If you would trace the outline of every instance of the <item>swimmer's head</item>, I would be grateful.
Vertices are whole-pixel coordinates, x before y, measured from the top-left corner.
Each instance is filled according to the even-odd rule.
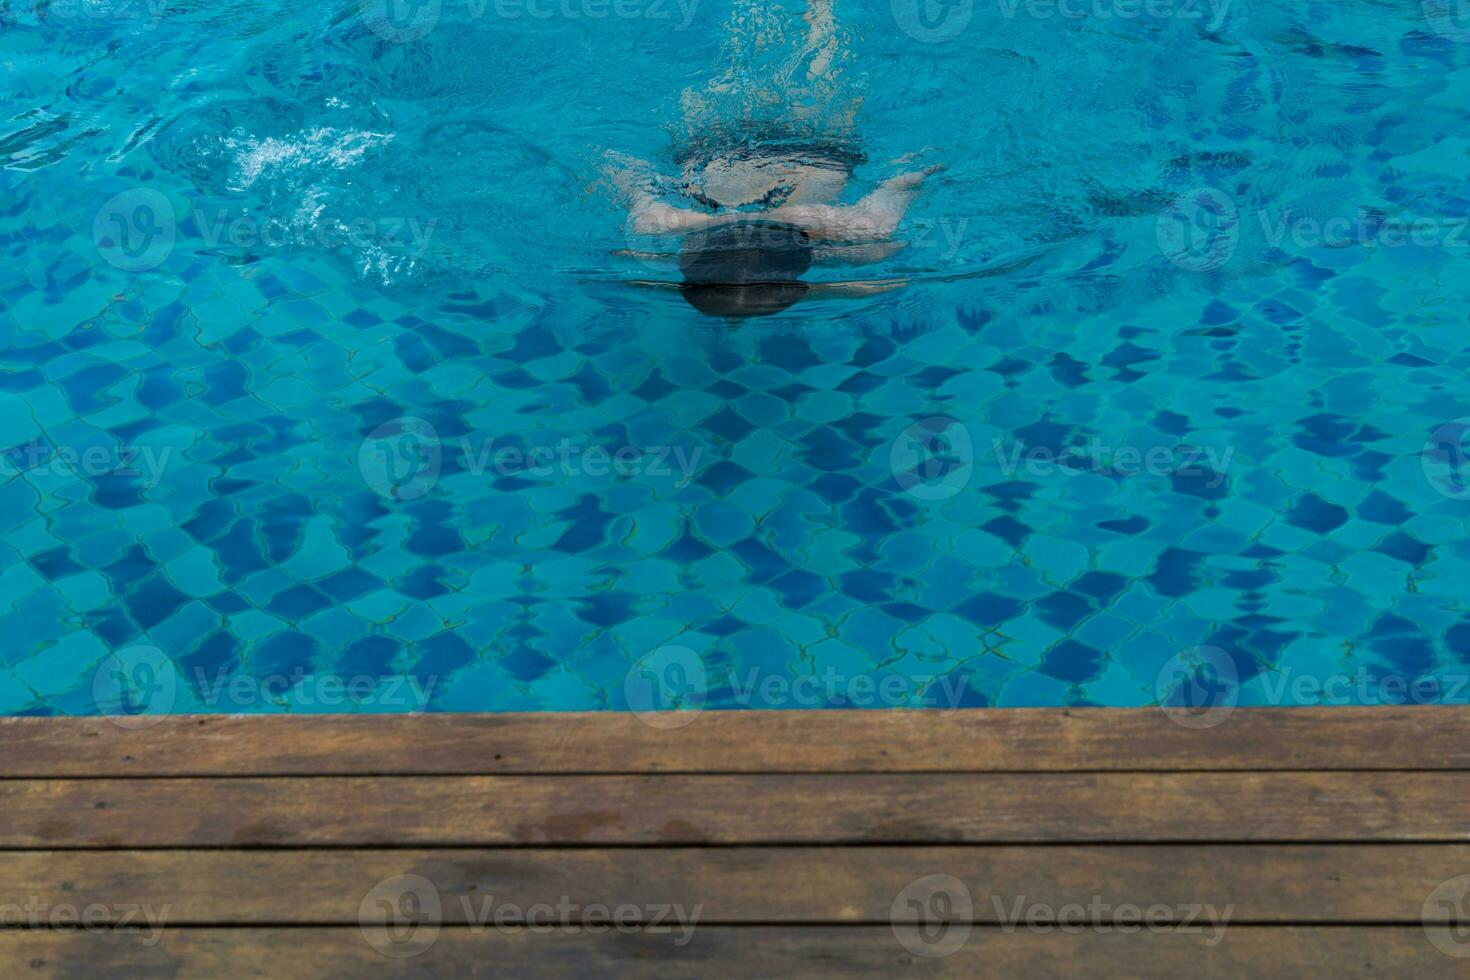
[[[680,268],[687,283],[733,285],[796,280],[808,270],[813,262],[810,234],[799,227],[779,222],[752,220],[727,223],[690,233],[682,241]]]
[[[750,221],[723,225],[693,233],[685,238],[679,264],[685,280],[681,292],[691,305],[708,315],[737,317],[767,315],[786,309],[804,296],[809,287],[798,280],[812,265],[812,253],[809,235],[798,227],[774,222]]]

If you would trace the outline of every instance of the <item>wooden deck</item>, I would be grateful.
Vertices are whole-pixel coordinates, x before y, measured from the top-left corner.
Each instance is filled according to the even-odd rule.
[[[1158,710],[985,710],[954,712],[705,712],[681,728],[654,728],[630,714],[457,716],[171,717],[143,729],[103,719],[6,719],[0,722],[0,955],[8,975],[95,976],[627,975],[632,976],[1036,975],[1041,976],[1467,976],[1470,966],[1470,709],[1419,708],[1241,709],[1218,728],[1182,728]]]

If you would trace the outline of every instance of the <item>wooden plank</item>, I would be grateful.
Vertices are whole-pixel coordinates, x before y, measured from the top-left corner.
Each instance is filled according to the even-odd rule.
[[[946,843],[1186,841],[1223,842],[1470,841],[1470,772],[1302,773],[926,774],[711,776],[298,777],[263,779],[16,780],[0,782],[0,846],[12,848],[456,845],[473,846],[541,844]]]
[[[1020,976],[1207,978],[1328,976],[1350,978],[1463,976],[1463,963],[1436,950],[1420,927],[1228,927],[1217,945],[1207,946],[1211,933],[1038,933],[978,927],[955,953],[926,959],[907,952],[887,926],[833,927],[698,927],[682,948],[679,933],[532,934],[526,930],[442,929],[420,955],[396,960],[375,952],[358,929],[168,929],[154,945],[145,945],[146,935],[52,931],[0,931],[0,962],[27,969],[29,976],[56,978],[206,976],[238,978],[396,976],[460,978],[479,975],[583,977],[594,976],[681,978],[690,976],[889,977],[899,970],[935,977]]]
[[[941,873],[955,876],[972,891],[975,922],[1001,922],[994,898],[1007,910],[1017,898],[1055,908],[1068,904],[1196,906],[1234,907],[1231,923],[1420,923],[1426,896],[1456,869],[1470,868],[1470,845],[1249,845],[1063,846],[968,847],[328,850],[10,852],[0,862],[0,897],[28,896],[41,907],[100,907],[111,924],[135,917],[138,906],[161,912],[170,925],[298,924],[355,925],[363,897],[382,882],[409,874],[430,881],[440,900],[446,925],[481,922],[487,897],[495,908],[527,909],[537,905],[635,905],[645,921],[666,905],[695,910],[700,923],[886,924],[896,896],[919,877]]]
[[[955,711],[704,711],[674,730],[650,726],[631,713],[457,715],[169,716],[144,729],[124,728],[104,718],[9,718],[0,720],[0,777],[339,774],[434,774],[729,772],[956,772],[1397,769],[1470,770],[1470,706],[1236,709],[1219,727],[1198,730],[1180,726],[1158,709],[993,709]]]

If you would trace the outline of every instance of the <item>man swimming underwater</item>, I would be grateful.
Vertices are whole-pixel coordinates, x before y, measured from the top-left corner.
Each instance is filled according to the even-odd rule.
[[[824,133],[804,120],[705,126],[674,157],[682,176],[676,180],[659,175],[651,165],[621,154],[608,153],[608,175],[628,206],[628,233],[638,236],[674,236],[679,242],[678,267],[683,275],[680,292],[693,307],[711,315],[739,317],[775,313],[808,296],[866,296],[902,286],[900,279],[808,284],[799,278],[816,262],[859,264],[882,261],[903,246],[892,237],[926,176],[938,168],[892,176],[852,205],[837,204],[864,155],[843,136]],[[808,60],[808,80],[824,80],[838,47],[831,0],[813,0],[804,17],[810,27],[800,57]],[[655,261],[663,257],[646,253],[624,253]]]

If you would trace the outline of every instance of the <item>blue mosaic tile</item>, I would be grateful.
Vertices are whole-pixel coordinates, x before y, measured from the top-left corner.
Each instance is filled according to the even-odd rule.
[[[94,713],[116,704],[115,681],[168,688],[174,711],[636,710],[640,663],[662,649],[712,708],[1151,705],[1179,656],[1207,648],[1245,703],[1282,703],[1290,678],[1350,675],[1354,700],[1468,700],[1470,542],[1470,415],[1465,150],[1470,143],[1470,27],[1416,5],[1235,5],[1209,33],[1184,19],[1056,20],[979,9],[954,44],[920,44],[882,3],[841,3],[867,161],[856,182],[881,181],[885,162],[918,151],[945,165],[912,205],[899,256],[875,272],[920,280],[848,305],[813,299],[767,320],[709,321],[611,260],[630,240],[599,187],[603,149],[667,156],[671,113],[716,96],[686,87],[720,58],[729,6],[713,5],[686,36],[616,20],[488,27],[456,7],[423,39],[386,38],[359,15],[243,0],[221,17],[181,8],[154,22],[41,14],[41,5],[0,13],[9,84],[0,137],[0,561],[0,714]],[[238,220],[257,235],[273,219],[291,240],[238,242],[214,233]],[[436,229],[418,250],[387,242],[388,220]],[[543,79],[508,74],[508,65],[555,62]],[[974,77],[1014,97],[977,104]]]

